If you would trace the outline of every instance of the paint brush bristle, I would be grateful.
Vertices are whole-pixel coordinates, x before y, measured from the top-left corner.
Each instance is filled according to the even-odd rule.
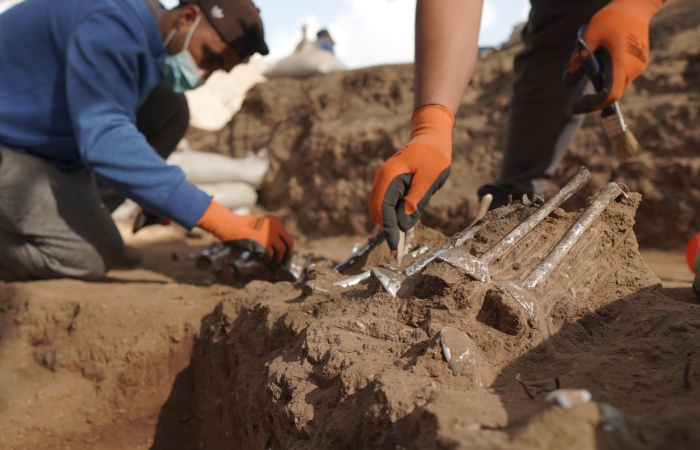
[[[625,121],[618,103],[614,102],[611,106],[603,110],[602,117],[603,126],[610,141],[613,153],[618,160],[623,161],[637,155],[640,151],[640,147],[638,142],[630,130]]]

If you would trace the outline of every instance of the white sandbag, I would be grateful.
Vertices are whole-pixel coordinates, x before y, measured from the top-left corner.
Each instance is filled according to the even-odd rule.
[[[180,145],[178,149],[172,153],[165,162],[171,165],[176,165],[182,168],[188,181],[196,184],[203,183],[243,182],[256,187],[260,186],[270,166],[267,148],[260,149],[256,154],[249,152],[242,158],[233,158],[222,154],[183,149]]]
[[[198,183],[195,185],[211,196],[219,203],[228,209],[235,210],[242,207],[249,207],[257,204],[257,192],[255,188],[249,184],[241,182],[225,182],[221,183]]]
[[[252,86],[266,80],[262,73],[270,67],[270,61],[258,55],[254,55],[247,64],[236,65],[231,72],[217,71],[213,73],[201,87],[185,92],[190,110],[190,125],[205,131],[217,131],[224,127],[231,119],[235,113],[239,110],[248,91]]]
[[[141,209],[139,205],[130,199],[126,199],[123,203],[114,210],[111,214],[112,219],[116,221],[126,221],[134,219],[138,214]]]
[[[289,77],[302,78],[321,73],[329,73],[347,70],[346,68],[331,52],[319,48],[312,44],[312,46],[304,51],[296,53],[279,61],[262,74],[268,78]]]

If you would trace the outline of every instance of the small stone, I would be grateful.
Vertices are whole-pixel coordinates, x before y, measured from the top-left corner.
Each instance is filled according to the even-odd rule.
[[[582,389],[558,389],[549,393],[545,398],[547,402],[555,404],[565,409],[570,409],[581,404],[589,402],[592,398],[590,391]]]
[[[455,376],[459,376],[471,367],[476,363],[477,349],[475,344],[466,334],[459,330],[447,327],[443,327],[440,333],[440,342],[444,358],[449,364],[452,371]]]

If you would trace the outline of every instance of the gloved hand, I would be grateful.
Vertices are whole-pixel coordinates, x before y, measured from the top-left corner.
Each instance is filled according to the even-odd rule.
[[[213,200],[196,225],[201,228],[212,233],[224,243],[230,243],[240,247],[267,260],[270,264],[280,264],[292,255],[294,246],[292,239],[278,218],[270,215],[237,215]]]
[[[412,117],[412,130],[409,144],[387,160],[383,166],[376,172],[370,197],[370,213],[372,220],[380,226],[384,232],[389,247],[393,250],[397,249],[399,238],[399,230],[407,231],[412,228],[419,219],[433,194],[442,187],[449,176],[452,150],[452,130],[455,120],[453,113],[448,109],[439,105],[427,105],[416,110]]]
[[[574,107],[574,113],[585,113],[605,108],[621,98],[626,89],[646,68],[648,61],[649,39],[649,22],[662,6],[664,0],[613,0],[593,16],[583,37],[586,44],[602,62],[604,73],[604,86],[597,94],[584,95]],[[570,85],[576,84],[584,75],[578,55],[575,55],[570,62],[569,68],[565,76],[565,82]]]

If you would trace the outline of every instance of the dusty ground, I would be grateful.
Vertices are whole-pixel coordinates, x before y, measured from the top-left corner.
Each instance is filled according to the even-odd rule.
[[[695,414],[693,397],[700,375],[691,363],[691,390],[683,388],[684,363],[695,350],[697,303],[688,286],[692,278],[679,252],[648,250],[641,253],[665,287],[655,288],[656,279],[632,253],[619,261],[604,255],[605,262],[632,276],[612,295],[594,299],[579,277],[571,285],[584,299],[565,315],[552,338],[539,337],[526,344],[514,338],[515,349],[485,349],[493,388],[471,387],[469,378],[452,376],[438,351],[435,334],[442,323],[461,328],[469,321],[468,308],[443,293],[434,297],[435,285],[455,283],[455,274],[442,266],[421,289],[414,306],[391,300],[371,285],[328,295],[305,296],[290,286],[253,282],[244,291],[214,283],[211,273],[196,270],[188,255],[204,248],[209,240],[189,238],[175,227],[159,227],[126,241],[143,249],[146,261],[137,269],[111,271],[106,282],[94,283],[66,280],[17,283],[0,286],[0,429],[5,449],[238,448],[355,448],[409,448],[439,446],[516,447],[530,439],[541,448],[540,428],[562,427],[565,437],[576,434],[581,449],[596,439],[606,449],[619,444],[619,436],[592,431],[599,420],[595,407],[554,412],[541,401],[558,376],[563,386],[589,388],[597,399],[611,403],[642,424],[647,442],[623,441],[631,446],[662,448],[664,442],[676,442],[678,448],[693,448],[700,440],[684,422]],[[348,254],[350,246],[364,237],[331,238],[303,243],[300,249],[339,260]],[[565,214],[541,232],[558,233],[571,219]],[[530,401],[513,377],[519,372],[537,398]],[[510,226],[509,221],[487,232],[490,240]],[[463,328],[482,346],[472,328]],[[549,242],[530,255],[542,255]],[[627,230],[626,245],[634,245]],[[512,268],[503,269],[508,279]]]
[[[700,228],[697,144],[700,11],[692,8],[658,19],[652,28],[652,64],[625,98],[623,106],[646,152],[638,159],[619,165],[608,154],[598,122],[588,119],[551,186],[562,184],[582,162],[593,171],[592,183],[566,205],[566,211],[576,211],[609,180],[624,181],[638,194],[611,206],[537,293],[541,314],[537,323],[487,284],[472,281],[446,263],[434,262],[408,280],[396,299],[381,291],[376,281],[328,292],[294,288],[291,284],[254,281],[239,289],[219,283],[213,273],[195,269],[195,255],[213,242],[172,227],[157,226],[132,236],[128,224],[119,224],[126,242],[143,250],[144,262],[135,268],[114,270],[101,282],[61,280],[0,284],[0,448],[5,449],[250,449],[577,448],[700,448],[697,420],[700,389],[699,333],[700,305],[690,289],[692,278],[679,247]],[[260,194],[265,207],[283,210],[301,251],[340,261],[370,232],[365,203],[373,171],[407,140],[411,100],[411,66],[386,66],[302,81],[280,80],[253,88],[240,114],[218,135],[191,135],[201,147],[234,154],[269,145],[274,166]],[[426,224],[450,235],[464,227],[475,210],[475,188],[496,176],[508,97],[508,83],[515,47],[482,59],[457,116],[453,176],[426,212]],[[548,252],[578,214],[559,210],[491,268],[496,281],[522,278]],[[465,248],[478,256],[531,211],[523,208],[496,221],[491,214]],[[445,326],[475,354],[475,362],[455,372],[443,358],[438,335]],[[569,410],[549,405],[543,398],[557,386],[590,389],[594,401]],[[422,228],[416,242],[434,247],[447,239],[437,231]],[[318,269],[311,282],[326,287],[341,276]],[[362,263],[366,267],[391,259],[383,246]]]

